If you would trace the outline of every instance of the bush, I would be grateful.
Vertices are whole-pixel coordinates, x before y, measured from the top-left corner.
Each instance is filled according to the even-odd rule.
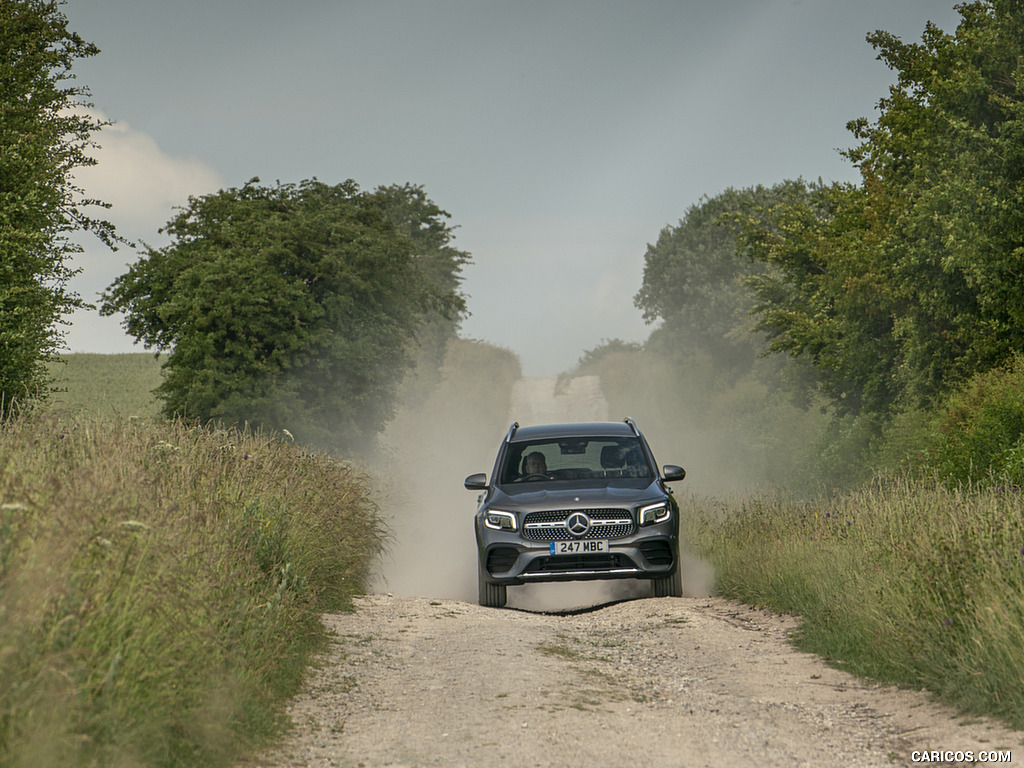
[[[956,482],[969,483],[1009,482],[1016,485],[1024,484],[1024,356],[1017,355],[1009,366],[978,375],[966,386],[948,399],[935,436],[932,462],[942,476]]]

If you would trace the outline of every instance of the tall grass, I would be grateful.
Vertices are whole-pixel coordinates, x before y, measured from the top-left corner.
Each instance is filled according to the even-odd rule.
[[[689,547],[714,564],[718,594],[802,616],[798,646],[831,659],[851,672],[906,686],[925,687],[966,711],[997,716],[1017,728],[1024,728],[1024,498],[1019,491],[996,487],[951,489],[936,481],[898,479],[878,482],[839,498],[807,504],[774,498],[714,505],[691,497],[685,504]]]
[[[296,691],[310,656],[324,640],[318,613],[345,608],[361,587],[384,536],[365,480],[354,467],[265,436],[163,423],[60,416],[50,413],[0,424],[0,708],[0,765],[18,768],[61,766],[219,766],[278,731],[283,702]]]

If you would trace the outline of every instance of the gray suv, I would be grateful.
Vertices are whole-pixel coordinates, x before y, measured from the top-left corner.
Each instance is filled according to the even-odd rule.
[[[500,607],[506,604],[508,586],[536,582],[629,578],[651,580],[654,596],[683,596],[679,563],[679,507],[665,483],[684,479],[685,471],[679,466],[665,464],[660,475],[652,451],[634,422],[628,418],[621,422],[572,423],[521,427],[514,422],[501,445],[489,481],[483,472],[466,477],[465,488],[482,491],[475,520],[478,549],[479,601],[483,606]]]

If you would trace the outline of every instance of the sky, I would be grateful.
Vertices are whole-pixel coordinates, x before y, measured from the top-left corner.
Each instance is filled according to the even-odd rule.
[[[550,376],[571,369],[582,354],[610,339],[642,342],[651,330],[632,301],[643,281],[644,254],[665,226],[676,226],[690,207],[725,190],[795,179],[856,182],[857,172],[840,153],[855,143],[845,124],[854,118],[874,117],[894,78],[864,38],[877,28],[917,42],[929,21],[951,33],[959,17],[949,0],[292,0],[66,0],[69,28],[102,49],[99,55],[76,63],[77,85],[89,87],[95,112],[113,123],[98,135],[97,166],[80,170],[77,179],[86,192],[113,205],[107,215],[128,240],[161,247],[168,242],[159,230],[189,198],[244,184],[256,176],[266,185],[315,178],[332,185],[352,178],[364,189],[405,182],[420,185],[457,228],[454,246],[472,254],[462,283],[470,313],[460,334],[514,350],[527,376]],[[139,257],[132,247],[113,251],[86,239],[72,288],[92,301]],[[81,310],[72,317],[65,341],[71,352],[141,352],[116,319]]]

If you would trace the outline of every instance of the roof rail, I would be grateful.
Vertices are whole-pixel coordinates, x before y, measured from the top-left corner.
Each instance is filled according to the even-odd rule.
[[[514,436],[516,431],[519,427],[519,423],[517,422],[513,422],[505,438],[505,442],[511,441]]]
[[[626,417],[623,422],[630,426],[631,429],[638,438],[640,435],[639,430],[633,419],[629,417]]]

